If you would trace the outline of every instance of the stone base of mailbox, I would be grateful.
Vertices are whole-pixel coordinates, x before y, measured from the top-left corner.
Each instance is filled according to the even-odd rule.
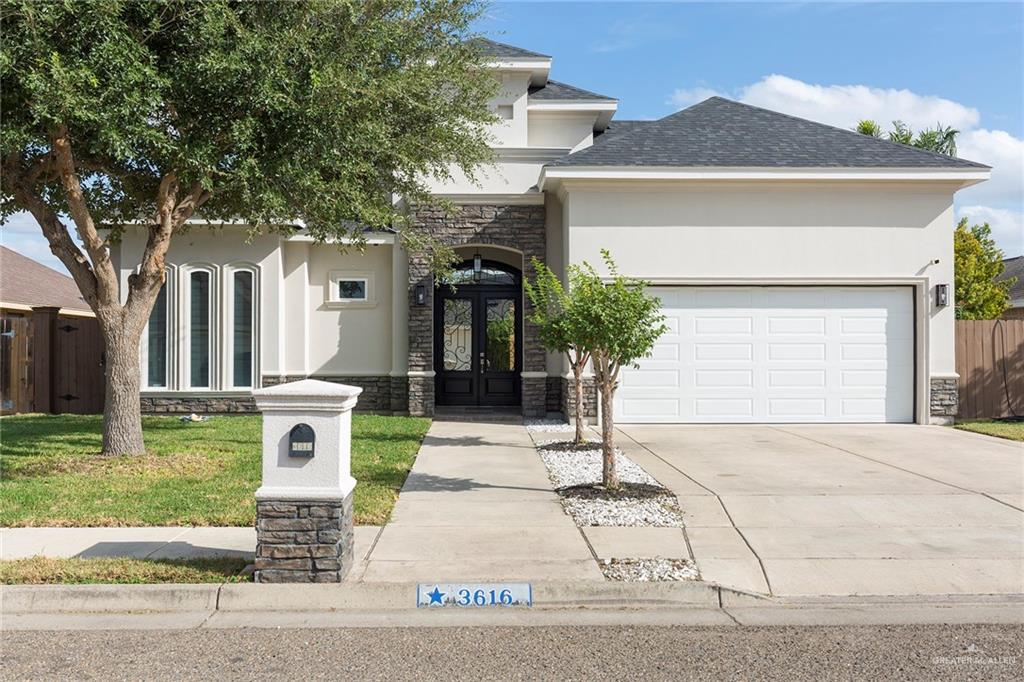
[[[335,583],[343,580],[353,564],[353,496],[351,492],[344,500],[336,501],[315,500],[257,500],[257,543],[255,581],[261,583]]]

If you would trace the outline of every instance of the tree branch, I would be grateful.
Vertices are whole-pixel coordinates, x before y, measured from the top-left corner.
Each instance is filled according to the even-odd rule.
[[[89,261],[74,242],[67,228],[59,218],[55,211],[46,204],[29,179],[39,177],[45,164],[32,168],[26,173],[21,168],[15,155],[5,160],[3,166],[4,174],[17,204],[30,212],[36,220],[48,242],[51,250],[68,269],[88,304],[96,313],[99,304],[98,287],[97,281]]]
[[[53,150],[56,161],[56,168],[65,191],[69,211],[92,263],[97,302],[104,305],[119,305],[118,284],[117,275],[104,242],[97,230],[85,201],[80,181],[77,175],[67,128],[62,125],[52,137]]]

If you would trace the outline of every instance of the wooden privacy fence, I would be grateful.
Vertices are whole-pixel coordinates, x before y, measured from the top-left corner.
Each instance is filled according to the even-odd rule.
[[[104,395],[103,340],[96,319],[87,317],[60,316],[57,308],[37,307],[30,314],[0,313],[0,410],[6,414],[26,412],[92,414],[103,412]]]
[[[956,370],[959,375],[959,404],[958,419],[993,418],[1024,414],[1024,320],[956,320]]]

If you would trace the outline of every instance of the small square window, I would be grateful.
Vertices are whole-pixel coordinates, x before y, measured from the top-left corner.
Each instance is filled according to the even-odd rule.
[[[339,279],[337,282],[338,291],[337,296],[338,300],[348,300],[365,301],[367,298],[367,283],[365,279]]]
[[[514,115],[512,105],[498,105],[496,108],[496,112],[499,118],[506,120],[512,120]]]

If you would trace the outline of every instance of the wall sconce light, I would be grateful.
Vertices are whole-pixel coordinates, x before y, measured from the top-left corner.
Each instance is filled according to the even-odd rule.
[[[482,255],[478,252],[473,255],[473,278],[474,282],[480,282],[482,275]]]
[[[424,306],[426,303],[426,289],[425,285],[420,284],[415,287],[414,292],[415,304],[418,306]]]
[[[935,292],[935,302],[937,307],[945,307],[949,305],[949,284],[937,284]]]

